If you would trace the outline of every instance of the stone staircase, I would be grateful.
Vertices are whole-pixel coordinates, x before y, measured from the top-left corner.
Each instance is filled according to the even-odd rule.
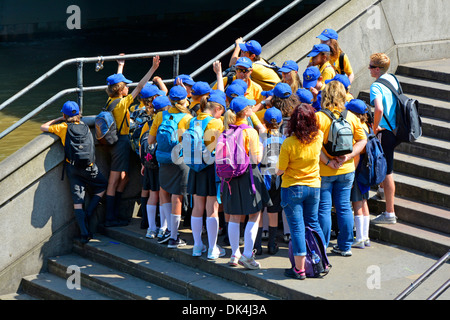
[[[395,210],[399,220],[396,225],[371,225],[370,237],[432,254],[439,257],[445,254],[450,248],[450,58],[441,60],[427,61],[417,63],[411,63],[399,66],[396,73],[405,94],[419,101],[423,127],[423,136],[414,143],[403,143],[396,150],[394,157],[394,177],[396,184]],[[371,213],[378,214],[385,210],[385,203],[377,198],[373,191],[369,204]],[[360,92],[359,98],[369,102],[369,91]]]

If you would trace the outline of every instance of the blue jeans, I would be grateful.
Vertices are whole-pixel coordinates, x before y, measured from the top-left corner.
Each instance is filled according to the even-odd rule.
[[[321,182],[320,201],[318,213],[318,219],[323,232],[326,246],[329,244],[331,231],[331,213],[332,205],[334,204],[336,210],[337,220],[339,231],[337,242],[339,249],[345,251],[350,250],[353,240],[353,229],[354,221],[350,198],[355,172],[350,172],[352,173],[334,176],[321,176]]]
[[[320,199],[320,188],[314,188],[300,185],[298,186],[292,186],[288,188],[281,188],[281,205],[284,209],[288,224],[290,228],[293,251],[294,256],[305,256],[307,251],[305,240],[305,226],[308,226],[318,232],[320,236],[324,239],[318,219],[318,207]]]

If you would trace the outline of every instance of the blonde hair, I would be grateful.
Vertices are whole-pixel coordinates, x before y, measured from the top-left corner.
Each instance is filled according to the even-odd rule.
[[[370,61],[371,65],[375,66],[380,68],[380,70],[383,74],[387,72],[390,66],[390,58],[384,53],[375,53],[370,56]]]
[[[340,51],[342,51],[337,40],[333,39],[330,39],[329,45],[330,49],[330,60],[334,60],[332,61],[338,60]],[[341,66],[340,66],[341,68],[343,67]]]
[[[346,95],[346,91],[344,86],[341,82],[337,81],[331,81],[326,85],[322,91],[322,95],[321,106],[322,108],[326,108],[332,110],[336,108],[340,111],[345,110]]]
[[[216,102],[212,101],[208,101],[209,97],[210,96],[204,95],[206,96],[203,96],[200,102],[200,110],[203,112],[207,110],[213,111],[215,108],[219,107],[224,108],[222,105]]]
[[[126,86],[126,84],[124,82],[120,82],[112,85],[108,85],[106,92],[110,98],[120,97],[120,93]]]
[[[190,113],[189,109],[188,108],[188,101],[186,97],[185,99],[177,101],[173,100],[170,99],[172,106],[176,108],[179,111],[183,113]]]
[[[74,116],[70,116],[70,117],[65,114],[63,114],[64,119],[67,123],[71,123],[80,122],[81,120],[81,114],[76,115]]]
[[[291,88],[293,93],[295,93],[298,89],[303,87],[302,82],[298,73],[297,71],[291,70],[290,73],[290,77],[291,75],[292,82],[290,85]]]
[[[238,118],[242,119],[243,118],[245,113],[250,107],[251,106],[247,106],[247,107],[240,111],[241,112],[236,113],[230,109],[228,109],[224,115],[224,126],[225,130],[228,130],[229,129],[229,125],[235,124]]]

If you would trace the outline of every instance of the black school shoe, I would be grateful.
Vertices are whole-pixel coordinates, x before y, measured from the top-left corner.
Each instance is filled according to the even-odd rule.
[[[306,279],[306,275],[305,271],[298,273],[293,269],[295,268],[290,268],[292,269],[285,269],[285,273],[284,271],[285,276],[289,277],[290,278],[301,280],[305,280]]]

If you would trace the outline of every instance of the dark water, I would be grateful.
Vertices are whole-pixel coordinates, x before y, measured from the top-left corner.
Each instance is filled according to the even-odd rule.
[[[215,25],[204,25],[193,22],[181,21],[164,25],[161,21],[156,25],[125,27],[103,30],[72,30],[63,34],[41,36],[37,35],[30,39],[20,41],[0,43],[0,101],[3,102],[59,63],[64,60],[79,57],[92,57],[114,55],[121,53],[138,53],[186,49],[226,20],[224,18]],[[68,66],[49,78],[0,112],[0,132],[4,130],[61,90],[76,87],[76,66]],[[180,73],[189,74],[234,43],[235,39],[248,33],[276,12],[259,12],[257,19],[250,17],[240,20],[220,33],[187,56],[180,56]],[[62,104],[68,100],[77,100],[76,95],[66,95],[0,141],[0,161],[14,152],[40,134],[39,125],[59,116]],[[263,45],[297,21],[315,7],[303,5],[293,9],[254,37]],[[84,86],[104,85],[106,77],[116,72],[117,62],[105,62],[103,71],[95,72],[95,64],[85,64],[84,69]],[[124,75],[137,83],[151,66],[151,59],[126,61]],[[107,99],[106,92],[84,93],[84,115],[97,114]],[[155,74],[167,79],[172,77],[173,57],[163,57],[159,68]],[[213,81],[215,77],[212,68],[195,77],[196,81]],[[223,66],[228,65],[229,54],[221,60]]]

